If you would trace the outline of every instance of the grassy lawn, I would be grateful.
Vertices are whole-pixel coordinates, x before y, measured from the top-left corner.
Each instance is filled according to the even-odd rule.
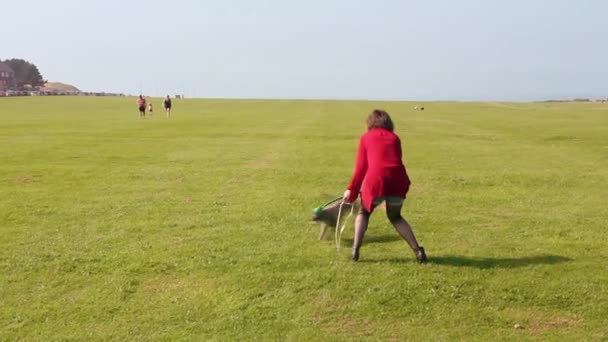
[[[139,120],[134,98],[44,97],[36,98],[0,98],[0,340],[335,340],[607,340],[608,332],[608,104],[425,103],[425,112],[412,111],[413,103],[385,102],[218,100],[174,100],[173,118],[165,119],[157,98],[155,117]],[[331,241],[317,241],[318,227],[308,223],[313,208],[342,193],[351,175],[359,135],[363,133],[366,114],[376,106],[392,113],[413,185],[403,210],[431,261],[420,266],[381,211],[373,214],[358,264],[349,261],[352,225],[346,231],[340,255]]]

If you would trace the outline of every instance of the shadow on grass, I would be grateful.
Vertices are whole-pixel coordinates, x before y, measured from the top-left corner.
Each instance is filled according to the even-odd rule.
[[[516,258],[475,258],[456,256],[447,256],[429,257],[429,263],[443,265],[459,267],[467,267],[483,269],[496,268],[513,268],[524,267],[532,265],[549,265],[562,263],[572,261],[572,259],[566,257],[554,255],[541,255],[537,256],[532,256]]]
[[[436,256],[438,257],[429,256],[428,264],[433,264],[457,267],[466,267],[482,269],[503,268],[515,268],[524,267],[532,265],[549,265],[563,263],[573,260],[567,257],[552,255],[541,255],[539,256],[533,256],[517,258],[476,258],[457,256]],[[415,257],[409,258],[370,259],[365,259],[363,255],[359,262],[366,263],[378,263],[382,262],[395,263],[415,263]]]
[[[387,243],[396,241],[400,241],[402,240],[398,235],[394,234],[395,235],[390,235],[370,236],[366,236],[363,243],[366,244],[383,243]],[[353,242],[353,238],[343,238],[342,240],[347,246],[351,246]]]

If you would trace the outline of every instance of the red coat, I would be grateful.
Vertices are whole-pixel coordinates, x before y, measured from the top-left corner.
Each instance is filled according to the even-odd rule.
[[[361,136],[358,149],[356,163],[352,179],[347,189],[351,190],[350,202],[355,201],[361,191],[362,206],[370,212],[374,199],[385,196],[389,196],[405,198],[411,184],[405,167],[402,161],[402,156],[401,143],[399,137],[389,130],[378,128],[374,128]]]

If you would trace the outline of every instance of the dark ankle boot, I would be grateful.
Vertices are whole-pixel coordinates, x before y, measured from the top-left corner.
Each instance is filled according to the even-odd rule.
[[[359,261],[359,249],[353,248],[352,250],[351,259],[354,261]]]
[[[423,247],[420,247],[418,251],[416,253],[416,257],[419,263],[426,263],[428,259],[427,258],[425,251]]]

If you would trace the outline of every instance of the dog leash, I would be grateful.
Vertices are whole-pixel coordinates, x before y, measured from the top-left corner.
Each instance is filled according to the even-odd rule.
[[[351,217],[354,211],[354,204],[352,203],[350,204],[351,208],[350,212],[344,219],[342,226],[340,228],[341,211],[342,213],[343,206],[345,203],[343,200],[340,204],[337,218],[335,236],[337,254],[340,250],[341,238],[344,231],[349,218]]]
[[[313,210],[316,214],[320,214],[324,208],[331,204],[340,200],[343,200],[343,197],[337,197],[329,201],[321,206],[314,208]]]

